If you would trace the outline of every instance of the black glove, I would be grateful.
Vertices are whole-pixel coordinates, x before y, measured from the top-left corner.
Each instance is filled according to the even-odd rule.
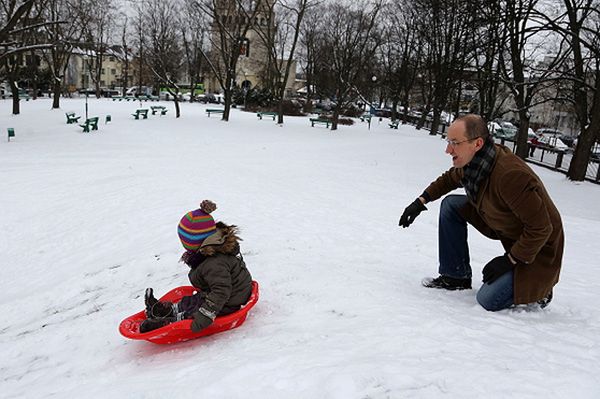
[[[423,211],[428,209],[424,205],[418,197],[417,199],[410,204],[404,211],[399,221],[399,226],[402,226],[404,228],[410,226],[418,215]]]
[[[504,254],[506,255],[496,257],[490,261],[484,266],[483,271],[483,282],[489,284],[490,284],[508,271],[512,270],[516,266],[508,259],[508,254]]]
[[[199,311],[196,311],[193,316],[193,320],[191,326],[191,330],[194,332],[198,332],[209,326],[213,323],[214,320]]]

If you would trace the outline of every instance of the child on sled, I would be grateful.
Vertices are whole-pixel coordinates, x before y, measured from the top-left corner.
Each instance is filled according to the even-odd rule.
[[[191,326],[192,331],[197,332],[211,325],[217,316],[229,314],[239,310],[249,299],[252,289],[252,279],[240,252],[238,230],[236,226],[214,221],[210,213],[216,210],[216,205],[208,200],[204,200],[198,209],[185,214],[178,225],[178,235],[185,249],[180,261],[191,267],[188,275],[190,282],[199,291],[193,295],[183,297],[179,303],[161,302],[154,297],[152,288],[147,288],[145,293],[146,319],[140,324],[140,332],[144,333],[184,319],[193,319]]]

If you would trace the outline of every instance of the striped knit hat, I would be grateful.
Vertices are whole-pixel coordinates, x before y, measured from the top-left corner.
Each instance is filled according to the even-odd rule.
[[[189,252],[196,252],[200,247],[204,239],[216,232],[216,226],[213,217],[209,214],[216,209],[216,205],[210,201],[206,200],[201,203],[201,208],[189,212],[185,214],[179,223],[178,228],[178,235],[185,249]]]

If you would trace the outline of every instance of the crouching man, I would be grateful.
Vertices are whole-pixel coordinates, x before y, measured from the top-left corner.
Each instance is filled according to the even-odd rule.
[[[485,122],[480,116],[471,114],[455,120],[448,129],[446,151],[452,158],[453,166],[430,184],[418,198],[406,208],[399,221],[399,226],[408,227],[421,212],[426,209],[425,204],[441,197],[460,187],[464,188],[466,195],[448,195],[441,202],[439,221],[439,277],[423,279],[423,286],[450,290],[470,289],[472,275],[467,238],[467,223],[487,237],[501,242],[505,252],[489,261],[483,268],[483,284],[477,295],[477,302],[488,311],[497,311],[519,304],[539,303],[544,308],[551,300],[554,286],[559,280],[564,244],[564,234],[560,215],[540,179],[527,164],[505,147],[494,143]]]

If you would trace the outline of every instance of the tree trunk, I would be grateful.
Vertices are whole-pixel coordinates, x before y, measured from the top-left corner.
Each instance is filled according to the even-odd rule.
[[[529,113],[527,109],[521,107],[519,113],[519,128],[516,139],[516,155],[523,159],[527,158],[529,154],[528,138],[529,122]]]
[[[594,95],[592,105],[592,109],[590,113],[590,123],[587,129],[582,130],[577,141],[577,144],[566,176],[571,180],[576,181],[584,181],[589,161],[591,150],[600,134],[600,81],[598,80],[600,73],[597,73],[596,85],[597,89]]]
[[[334,108],[332,118],[332,125],[331,130],[333,131],[337,130],[338,123],[340,112],[339,108],[340,106],[340,102],[338,102]]]
[[[439,111],[436,106],[433,111],[433,115],[432,122],[429,135],[437,135],[440,121],[440,111]]]
[[[53,100],[52,109],[58,109],[60,106],[61,83],[61,82],[55,78],[55,82],[53,86]]]
[[[279,102],[277,110],[278,114],[277,124],[283,124],[284,120],[283,115],[284,105],[284,101],[282,97]]]
[[[17,115],[20,114],[20,104],[19,91],[17,85],[11,75],[9,83],[11,90],[12,96],[13,96],[12,100],[13,108],[13,115]]]
[[[228,88],[224,89],[224,95],[225,99],[224,110],[222,118],[223,121],[229,121],[230,111],[232,103],[232,92],[231,88]]]
[[[180,106],[179,101],[177,96],[175,96],[174,99],[175,110],[176,114],[176,118],[179,118],[180,116]]]

